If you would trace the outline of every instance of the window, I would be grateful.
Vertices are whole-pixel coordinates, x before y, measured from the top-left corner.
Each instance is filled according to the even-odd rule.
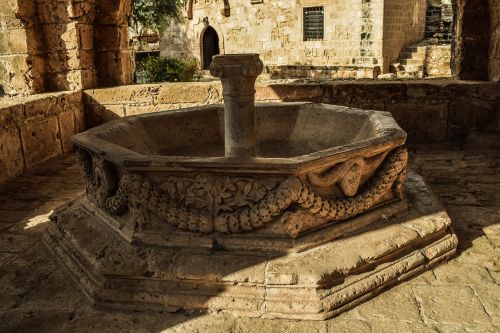
[[[304,41],[312,41],[323,40],[324,34],[324,7],[323,6],[319,7],[309,7],[303,9],[303,17]]]

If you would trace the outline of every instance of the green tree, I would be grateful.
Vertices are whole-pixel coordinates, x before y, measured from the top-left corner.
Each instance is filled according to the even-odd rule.
[[[133,9],[131,21],[131,26],[138,36],[142,36],[145,31],[153,31],[159,33],[163,26],[169,24],[170,21],[175,20],[179,20],[181,17],[181,13],[185,0],[133,0]]]

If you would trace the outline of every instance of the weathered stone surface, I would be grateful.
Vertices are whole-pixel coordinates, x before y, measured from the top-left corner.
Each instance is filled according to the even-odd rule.
[[[156,333],[161,332],[204,332],[212,328],[218,332],[312,332],[316,331],[323,332],[326,323],[329,332],[349,333],[356,332],[451,332],[455,333],[498,332],[498,320],[475,324],[463,322],[455,315],[457,323],[430,322],[414,318],[409,311],[410,317],[401,316],[394,319],[381,319],[383,307],[397,307],[393,299],[402,299],[404,309],[409,305],[405,285],[427,285],[431,294],[435,281],[432,270],[407,282],[400,287],[390,289],[380,296],[358,307],[365,309],[364,315],[373,319],[359,319],[354,309],[326,322],[295,320],[270,320],[261,318],[249,319],[235,318],[226,313],[213,314],[183,313],[175,314],[144,312],[109,312],[100,310],[86,304],[81,295],[61,269],[47,276],[40,272],[50,272],[53,267],[44,260],[48,255],[41,247],[24,255],[22,250],[11,253],[0,252],[0,310],[2,318],[0,332],[62,332],[127,331]],[[451,145],[433,145],[414,146],[413,160],[428,180],[435,193],[439,195],[453,219],[453,224],[464,250],[452,261],[454,268],[441,279],[440,286],[450,286],[450,292],[440,299],[454,309],[455,305],[449,295],[453,295],[457,287],[469,280],[474,282],[472,286],[490,314],[499,313],[494,307],[489,308],[485,296],[491,299],[492,306],[498,306],[496,287],[481,292],[476,287],[488,282],[482,278],[486,263],[499,261],[495,257],[498,249],[483,246],[489,241],[481,230],[497,225],[498,216],[492,213],[498,211],[497,201],[478,201],[476,205],[464,204],[453,205],[457,198],[480,195],[490,197],[498,196],[498,189],[491,187],[485,188],[479,193],[468,187],[478,181],[495,183],[498,177],[490,171],[498,160],[498,152],[485,152],[479,147],[464,151],[462,147]],[[40,214],[35,211],[48,212],[64,202],[81,194],[84,190],[81,172],[73,157],[69,156],[29,171],[24,178],[18,178],[3,185],[0,189],[0,222],[6,221],[4,212],[15,212],[8,220],[20,227],[3,229],[1,234],[29,233],[31,239],[38,239],[44,223],[25,229],[24,216],[31,218]],[[22,202],[35,196],[41,198],[34,207],[11,210],[22,205],[2,199],[13,198]],[[377,302],[378,308],[369,310],[370,302]],[[439,311],[438,307],[431,304],[428,312]],[[456,183],[466,184],[459,190],[452,185]],[[38,284],[39,278],[27,279],[36,276],[48,277]],[[434,163],[442,170],[439,175],[435,173]],[[440,183],[441,175],[447,175],[447,182]],[[468,263],[460,272],[460,265],[463,261]],[[483,174],[484,178],[480,180],[473,174]],[[438,267],[442,273],[448,263]],[[480,226],[469,223],[476,220],[480,222]],[[482,308],[482,304],[471,302],[475,306]],[[483,269],[474,269],[469,265],[474,265]],[[445,166],[440,161],[450,161]],[[499,274],[491,271],[493,277]],[[18,258],[31,258],[22,261]],[[13,260],[18,264],[10,265]],[[475,209],[481,204],[481,210]],[[393,315],[387,310],[387,316]]]
[[[469,133],[478,128],[488,130],[496,130],[499,119],[499,106],[497,102],[477,101],[452,101],[449,106],[448,119],[448,138],[453,139],[462,139]]]
[[[70,151],[69,136],[82,131],[85,127],[82,102],[81,101],[82,93],[52,93],[20,98],[9,98],[0,102],[0,180],[3,181],[14,176],[31,167],[48,159],[59,155],[63,152]],[[61,150],[61,139],[64,144]]]
[[[0,134],[0,181],[3,181],[20,173],[24,170],[24,161],[20,135],[17,128],[2,128]]]
[[[386,105],[386,110],[390,112],[401,126],[407,130],[409,139],[413,142],[438,142],[446,140],[447,130],[448,109],[446,103],[442,103],[433,105],[427,105],[424,109],[417,103],[398,103]]]
[[[415,286],[413,289],[415,293],[417,301],[422,310],[422,316],[429,322],[464,324],[483,324],[491,322],[491,319],[485,311],[480,301],[472,288],[465,286],[436,286],[432,287],[422,286]]]
[[[21,127],[21,138],[23,145],[23,149],[25,156],[26,167],[30,168],[39,163],[58,156],[62,154],[60,136],[59,126],[57,117],[53,117],[34,123],[28,123]]]
[[[352,310],[349,314],[350,317],[356,317],[366,321],[376,320],[393,321],[397,321],[401,318],[405,318],[408,321],[417,322],[421,319],[419,309],[411,286],[406,284],[404,285],[395,287],[391,293],[384,293],[378,296],[371,301],[362,304]]]
[[[372,295],[378,293],[378,287],[382,284],[390,285],[399,279],[419,271],[419,267],[428,261],[433,262],[452,254],[457,242],[445,232],[450,224],[446,216],[426,218],[426,210],[435,212],[436,208],[428,198],[425,187],[416,187],[415,192],[409,191],[419,208],[411,208],[409,213],[389,222],[387,227],[372,230],[340,241],[329,243],[295,255],[270,259],[254,257],[255,261],[249,262],[238,258],[238,254],[215,254],[207,256],[180,255],[173,264],[175,274],[169,273],[169,267],[151,263],[146,264],[151,273],[141,272],[146,268],[139,266],[124,267],[119,258],[128,258],[130,264],[131,254],[119,253],[113,254],[117,247],[108,253],[109,257],[102,261],[98,255],[103,247],[108,246],[103,237],[108,232],[81,212],[74,215],[68,209],[67,216],[82,216],[78,220],[70,221],[63,217],[57,222],[58,227],[52,227],[46,241],[72,270],[79,266],[53,245],[57,243],[69,244],[56,228],[63,228],[78,245],[71,250],[77,258],[84,254],[90,262],[100,262],[97,267],[115,275],[124,274],[131,276],[148,274],[166,281],[177,281],[181,287],[184,281],[200,285],[195,289],[206,291],[180,299],[172,289],[168,298],[161,298],[168,308],[185,307],[205,307],[219,309],[232,309],[244,315],[264,315],[270,317],[306,318],[315,319],[326,318],[336,314],[344,308],[356,304],[365,297],[355,300],[359,295]],[[423,227],[434,223],[442,236],[439,242],[430,244],[425,241],[429,234],[420,234],[402,225],[413,214],[411,210],[415,209],[414,227],[436,233],[435,227]],[[426,249],[397,257],[389,266],[378,260],[388,253],[399,251],[416,242],[424,242]],[[114,286],[114,290],[107,290],[98,298],[107,297],[119,307],[121,297],[116,291],[122,288],[121,282],[111,279],[105,284]],[[138,294],[126,292],[138,305],[146,300],[154,309],[159,290],[155,288],[140,298]],[[97,291],[96,286],[80,274],[91,272],[86,269],[73,275],[92,296]],[[260,287],[265,275],[267,288],[266,297],[261,299],[264,295]],[[349,248],[351,252],[342,256],[338,255],[340,248]],[[287,289],[291,287],[286,303],[282,303]],[[315,290],[322,285],[320,296]],[[263,301],[267,304],[263,309],[259,304]],[[419,184],[416,179],[409,184]],[[202,264],[207,270],[199,270]],[[224,269],[217,269],[221,264]],[[78,202],[74,207],[78,210]],[[340,287],[345,283],[345,288]]]
[[[78,90],[95,87],[98,79],[105,84],[115,83],[119,84],[132,83],[134,67],[129,44],[127,24],[131,9],[131,1],[120,1],[107,4],[92,0],[86,1],[27,0],[25,1],[14,1],[0,9],[0,84],[9,95],[25,95],[47,91]],[[102,51],[112,50],[118,56],[109,63],[105,53],[101,63]],[[108,70],[107,66],[113,66],[112,71]],[[98,53],[96,58],[94,50]]]
[[[455,10],[456,12],[456,31],[461,33],[454,36],[453,45],[452,70],[455,77],[466,80],[488,80],[490,63],[489,58],[491,52],[477,52],[477,50],[490,50],[490,40],[493,36],[490,31],[490,23],[498,23],[498,15],[496,21],[492,21],[490,14],[494,12],[489,10],[489,0],[460,0],[456,2]],[[499,62],[492,59],[492,68]]]
[[[266,74],[272,78],[297,77],[324,78],[374,78],[381,69],[387,71],[389,61],[395,60],[402,46],[419,40],[423,37],[425,21],[425,0],[412,0],[408,6],[402,6],[396,1],[389,0],[372,2],[359,2],[355,3],[332,1],[301,1],[281,3],[262,1],[254,2],[243,0],[237,0],[232,2],[212,0],[199,2],[191,0],[187,4],[183,20],[170,25],[164,30],[161,45],[162,55],[198,59],[204,69],[208,68],[212,53],[203,54],[203,39],[208,30],[219,36],[218,47],[220,54],[236,54],[246,52],[258,52],[267,67]],[[324,36],[306,41],[302,22],[305,8],[323,6],[324,28]],[[408,24],[408,17],[412,17],[412,23]]]
[[[71,137],[77,133],[77,126],[74,113],[72,111],[61,113],[58,117],[60,132],[62,151],[64,153],[71,151],[73,147],[71,141]]]
[[[439,141],[463,137],[474,130],[485,130],[494,126],[498,117],[499,89],[498,84],[488,83],[445,81],[393,82],[389,83],[371,82],[356,83],[340,82],[301,84],[258,84],[256,88],[256,101],[310,101],[376,110],[393,110],[404,130],[410,133],[408,142]],[[124,86],[114,88],[89,90],[84,92],[87,117],[104,119],[102,113],[131,115],[221,102],[220,85],[213,83],[167,83],[159,84]],[[117,104],[123,106],[124,111],[116,112]],[[181,100],[187,96],[187,104]],[[109,112],[103,112],[103,108],[107,108]],[[117,119],[113,116],[108,119]],[[185,96],[180,98],[174,96]]]
[[[161,104],[196,103],[200,105],[218,103],[222,102],[222,93],[220,84],[208,83],[175,83],[168,86],[161,86],[157,98],[157,102]]]
[[[489,0],[490,20],[490,41],[489,64],[489,78],[491,81],[500,82],[500,5],[498,1],[493,0]]]

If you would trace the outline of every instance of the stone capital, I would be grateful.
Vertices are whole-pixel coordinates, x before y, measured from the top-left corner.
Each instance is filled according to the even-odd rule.
[[[211,75],[220,78],[223,86],[223,95],[227,98],[248,96],[252,96],[256,93],[254,87],[256,78],[263,72],[263,64],[258,54],[230,54],[228,55],[218,55],[214,57],[210,69]]]
[[[262,73],[263,69],[263,64],[258,54],[227,54],[225,55],[218,55],[214,57],[210,69],[210,74],[223,80],[224,79],[240,79],[245,78],[254,79]]]

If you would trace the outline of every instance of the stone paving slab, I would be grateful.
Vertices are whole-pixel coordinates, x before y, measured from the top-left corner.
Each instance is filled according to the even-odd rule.
[[[452,260],[412,279],[337,317],[327,321],[302,321],[237,318],[221,313],[185,313],[169,314],[163,313],[111,312],[92,307],[58,267],[41,243],[41,232],[46,229],[49,212],[67,200],[81,195],[84,190],[83,179],[72,154],[45,164],[16,179],[0,186],[0,332],[165,332],[349,332],[500,332],[500,193],[497,186],[500,182],[500,152],[466,149],[457,144],[412,146],[412,166],[424,177],[447,210],[459,239],[459,254]]]

